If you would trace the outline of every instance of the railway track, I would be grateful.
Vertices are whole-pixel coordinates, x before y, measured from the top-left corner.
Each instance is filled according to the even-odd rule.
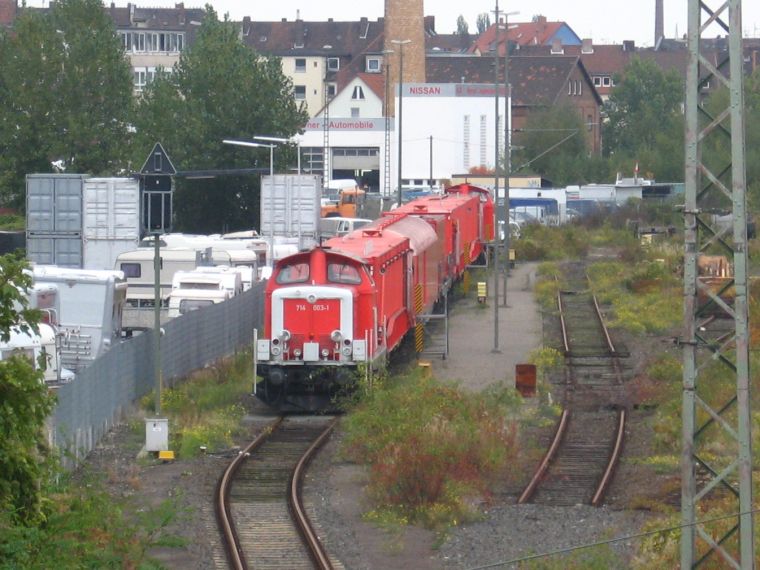
[[[231,568],[282,569],[331,569],[340,565],[330,560],[310,522],[303,504],[300,490],[305,469],[310,459],[332,430],[337,419],[329,417],[302,416],[278,419],[244,449],[225,471],[219,482],[215,500],[217,520],[223,536],[229,564]]]
[[[559,421],[553,441],[529,484],[517,501],[551,505],[602,504],[603,500],[621,453],[626,420],[624,375],[620,359],[623,355],[618,352],[611,339],[595,297],[585,286],[585,282],[576,281],[576,288],[559,292],[558,300],[565,358],[565,384],[564,409]]]

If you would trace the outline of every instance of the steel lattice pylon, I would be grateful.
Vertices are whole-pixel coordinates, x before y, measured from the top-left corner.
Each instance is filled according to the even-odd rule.
[[[708,560],[724,567],[754,568],[752,498],[751,439],[747,266],[747,236],[741,0],[718,2],[688,0],[688,31],[689,59],[686,90],[686,123],[685,220],[683,378],[682,521],[681,568],[693,568]],[[699,277],[698,260],[704,254],[721,251],[733,262],[733,279],[711,284]],[[722,52],[720,62],[711,61],[703,53],[703,34],[710,26],[726,33],[728,52]],[[700,100],[700,92],[709,80],[729,89],[729,96],[722,109]],[[721,228],[708,213],[720,209],[731,212],[732,224]],[[708,522],[726,513],[725,504],[736,517]]]

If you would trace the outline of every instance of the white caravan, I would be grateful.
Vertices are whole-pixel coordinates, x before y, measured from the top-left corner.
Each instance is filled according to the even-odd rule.
[[[84,368],[106,351],[121,338],[123,309],[126,297],[127,285],[122,272],[110,270],[88,270],[39,265],[31,267],[35,285],[52,284],[57,285],[58,295],[58,307],[57,314],[58,330],[63,336],[61,346],[61,357],[62,365],[74,371]]]
[[[169,297],[168,317],[173,318],[208,305],[219,303],[228,299],[242,290],[242,282],[238,272],[207,271],[203,269],[213,269],[208,267],[190,271],[177,272],[174,277],[172,291]]]
[[[31,330],[29,332],[13,329],[7,342],[0,342],[0,360],[4,360],[17,355],[27,357],[33,364],[36,369],[42,368],[44,372],[43,381],[48,385],[52,387],[72,381],[75,376],[73,372],[60,366],[60,348],[55,329],[49,325],[42,323],[38,325],[38,334]]]

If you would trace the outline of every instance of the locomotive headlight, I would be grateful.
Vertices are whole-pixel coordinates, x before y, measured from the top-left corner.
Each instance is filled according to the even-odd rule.
[[[351,347],[349,346],[344,346],[342,350],[343,355],[348,356],[350,356],[352,351]]]
[[[279,338],[285,342],[287,342],[291,337],[291,333],[287,330],[285,329],[280,333]]]
[[[293,352],[295,357],[298,358],[300,358],[302,353],[301,349],[296,348]]]
[[[271,344],[274,346],[278,346],[280,343],[280,339],[278,338],[274,338],[271,340]]]
[[[331,333],[331,337],[330,337],[333,342],[340,342],[343,336],[340,330],[335,330]]]
[[[279,356],[281,353],[281,348],[278,346],[273,346],[271,349],[271,351],[272,355],[277,356]]]
[[[325,348],[326,349],[322,349],[321,353],[324,358],[327,358],[329,354],[329,350]]]

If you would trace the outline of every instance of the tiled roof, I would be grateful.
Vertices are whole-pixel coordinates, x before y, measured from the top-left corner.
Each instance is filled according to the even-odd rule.
[[[117,28],[123,29],[128,28],[143,28],[153,30],[185,30],[194,22],[196,26],[200,23],[205,15],[205,10],[201,8],[185,8],[183,3],[176,4],[174,8],[140,8],[131,3],[126,7],[116,7],[113,3],[106,9],[113,20]]]
[[[360,73],[356,76],[363,80],[376,96],[383,102],[385,98],[385,74],[379,73]]]
[[[534,45],[545,45],[550,44],[552,39],[566,23],[562,22],[548,22],[545,17],[538,16],[533,22],[514,23],[508,22],[509,28],[508,36],[510,42],[521,46]],[[485,54],[489,52],[496,38],[497,26],[493,24],[475,39],[469,52]],[[503,23],[499,32],[500,40],[499,44],[502,54],[504,40]]]
[[[571,56],[537,56],[533,57],[509,57],[509,77],[513,90],[513,105],[548,105],[553,103],[564,89],[568,78],[573,69],[580,64],[579,58]],[[428,83],[494,83],[493,57],[472,56],[444,56],[428,57],[426,61],[426,74]],[[498,81],[503,83],[503,75]]]
[[[455,34],[439,34],[427,37],[425,43],[426,52],[447,53],[467,53],[477,36],[474,35],[462,36]]]
[[[365,52],[383,32],[384,26],[382,17],[376,21],[370,21],[366,18],[352,22],[322,21],[305,22],[301,20],[272,22],[255,22],[245,17],[242,26],[243,41],[249,46],[261,53],[283,56],[293,56],[300,53],[304,55],[328,55],[354,57]],[[378,48],[378,52],[382,50],[382,42]]]

